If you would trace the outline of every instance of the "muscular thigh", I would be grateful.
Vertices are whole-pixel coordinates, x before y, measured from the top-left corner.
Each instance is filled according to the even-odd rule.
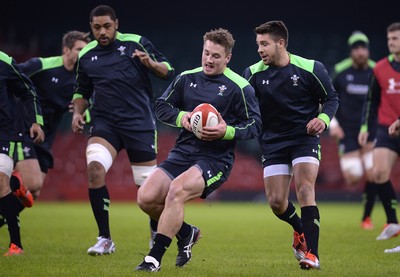
[[[38,160],[36,159],[28,159],[17,162],[16,167],[16,168],[20,173],[24,183],[27,189],[32,191],[39,190],[43,184],[43,177]]]
[[[167,195],[172,179],[170,175],[161,168],[156,168],[146,179],[142,186],[139,189],[139,196],[142,200],[147,202],[150,201],[154,202],[158,204],[164,204],[166,195]]]
[[[295,164],[293,167],[293,171],[294,181],[296,185],[297,188],[303,185],[310,185],[314,186],[318,173],[319,166],[317,164],[313,163],[303,162],[302,162]]]

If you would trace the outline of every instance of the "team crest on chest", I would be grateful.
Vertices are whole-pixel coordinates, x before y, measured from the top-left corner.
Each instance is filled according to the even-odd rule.
[[[223,96],[224,91],[227,90],[227,87],[224,85],[220,86],[219,87],[219,91],[218,95],[221,96]]]
[[[346,80],[350,82],[353,81],[354,81],[354,75],[352,74],[347,74],[346,76]]]
[[[120,51],[120,55],[123,56],[121,55],[126,55],[125,51],[126,47],[121,45],[121,46],[118,47],[117,50]]]
[[[298,86],[298,80],[301,78],[295,74],[295,75],[292,76],[291,79],[293,82],[293,86]]]

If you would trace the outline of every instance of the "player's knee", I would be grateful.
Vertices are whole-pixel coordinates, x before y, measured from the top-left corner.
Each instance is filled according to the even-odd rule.
[[[275,213],[279,214],[283,212],[284,212],[284,208],[287,199],[284,197],[279,197],[276,195],[272,195],[272,194],[268,196],[268,202],[270,207],[274,212]]]
[[[390,175],[390,171],[386,169],[374,168],[373,171],[373,176],[374,182],[380,184],[385,182],[389,180]]]
[[[134,181],[137,186],[141,186],[149,175],[151,174],[156,167],[156,165],[146,166],[142,166],[132,165],[132,170]]]
[[[86,152],[87,166],[88,164],[87,171],[90,184],[99,185],[104,185],[105,179],[105,175],[113,163],[113,159],[111,154],[106,147],[98,143],[94,143],[87,146]]]
[[[297,197],[299,201],[299,202],[303,203],[307,201],[311,198],[313,198],[315,197],[315,193],[314,184],[309,183],[305,182],[307,183],[304,183],[297,185],[298,189],[297,190]]]
[[[362,162],[360,158],[356,157],[347,157],[340,159],[340,164],[342,172],[343,172],[344,178],[347,184],[352,185],[356,184],[362,177],[364,173]]]
[[[158,202],[157,195],[154,194],[154,191],[146,191],[145,187],[142,187],[138,190],[137,203],[141,210],[148,214],[154,214],[154,212],[158,210],[158,206],[159,206]],[[161,209],[160,213],[160,215],[162,211]]]
[[[0,171],[9,177],[11,176],[13,169],[13,160],[9,156],[4,154],[0,154]]]
[[[87,146],[86,153],[87,164],[89,167],[92,163],[94,164],[93,169],[95,171],[99,163],[102,167],[103,167],[105,172],[107,172],[111,166],[113,162],[113,159],[111,154],[108,149],[104,146],[98,143],[94,143]],[[97,162],[95,163],[92,162]]]
[[[25,186],[32,194],[35,199],[38,197],[43,186],[43,179],[41,175],[41,174],[36,176],[36,174],[34,174],[23,180],[23,182]]]
[[[89,163],[87,169],[87,173],[89,181],[89,183],[95,184],[104,185],[104,183],[106,171],[105,171],[103,166],[99,162],[93,161]]]

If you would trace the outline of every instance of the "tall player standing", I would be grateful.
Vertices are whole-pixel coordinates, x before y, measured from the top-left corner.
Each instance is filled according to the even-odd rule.
[[[105,176],[120,151],[126,149],[132,170],[135,183],[140,186],[156,165],[157,142],[156,133],[156,123],[151,82],[149,74],[153,74],[162,79],[168,79],[173,76],[174,71],[166,57],[159,52],[147,38],[136,34],[124,34],[117,31],[119,24],[115,11],[109,6],[101,5],[94,8],[90,14],[90,27],[96,40],[88,44],[80,53],[77,65],[77,83],[73,100],[74,108],[72,123],[72,130],[77,133],[82,132],[85,123],[84,113],[88,106],[88,100],[93,97],[93,104],[91,108],[91,115],[92,119],[86,151],[87,169],[89,184],[89,197],[93,212],[99,231],[96,244],[88,249],[88,254],[93,255],[109,254],[115,252],[115,245],[111,238],[109,219],[110,196],[105,181]],[[157,223],[151,223],[152,227],[156,228]]]

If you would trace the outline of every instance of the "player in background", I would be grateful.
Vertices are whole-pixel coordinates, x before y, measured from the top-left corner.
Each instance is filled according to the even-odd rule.
[[[379,60],[373,70],[368,95],[364,107],[361,127],[358,139],[361,146],[366,145],[369,134],[369,130],[374,127],[376,116],[378,121],[378,125],[376,133],[376,142],[373,151],[373,175],[374,181],[377,185],[378,195],[384,208],[386,215],[386,223],[381,233],[376,239],[383,240],[391,238],[400,234],[400,225],[398,222],[396,211],[397,201],[395,192],[390,179],[391,172],[397,160],[400,153],[400,140],[389,135],[388,128],[400,115],[400,21],[389,25],[387,29],[387,42],[390,54],[389,56]]]
[[[16,170],[20,172],[22,178],[25,184],[30,185],[29,190],[33,193],[35,200],[39,195],[49,168],[53,168],[53,157],[51,152],[51,148],[54,142],[58,128],[64,115],[67,111],[73,94],[74,84],[76,76],[74,69],[80,50],[90,42],[89,33],[84,33],[76,30],[65,33],[62,38],[61,47],[62,54],[58,56],[48,57],[34,57],[23,63],[19,64],[22,71],[31,79],[35,86],[41,103],[43,113],[45,138],[44,142],[40,145],[35,145],[33,149],[35,158],[32,159],[27,155],[26,159],[17,163]]]
[[[399,138],[400,136],[400,117],[390,125],[388,131],[390,136],[392,137]],[[400,253],[400,245],[393,248],[387,249],[384,250],[384,253]],[[396,60],[400,61],[400,57],[398,56],[397,55],[398,59]],[[400,62],[399,63],[400,65]]]
[[[40,126],[43,125],[40,103],[33,85],[29,78],[20,71],[14,59],[3,52],[0,51],[0,152],[0,213],[3,219],[7,222],[10,239],[9,249],[3,256],[8,256],[19,255],[24,253],[21,241],[19,217],[19,212],[23,204],[17,199],[20,197],[26,198],[27,191],[22,185],[13,193],[10,188],[10,179],[15,162],[21,159],[23,135],[24,129],[19,129],[20,125],[16,123],[20,118],[15,117],[15,109],[22,113],[21,107],[16,102],[15,97],[20,99],[27,114],[27,118],[30,125],[29,134],[34,143],[41,143],[44,138],[44,133]]]
[[[88,100],[93,98],[93,103],[91,107],[91,124],[86,151],[89,197],[92,209],[99,230],[96,244],[87,251],[89,255],[99,255],[113,253],[116,248],[111,236],[109,221],[110,196],[105,182],[106,175],[118,154],[122,149],[126,149],[131,166],[135,183],[140,186],[156,166],[157,140],[152,87],[149,74],[153,74],[161,79],[168,79],[173,76],[174,70],[165,56],[155,48],[147,38],[136,34],[124,34],[117,31],[119,24],[115,11],[110,7],[103,4],[94,8],[90,14],[90,24],[91,30],[96,40],[88,44],[80,53],[77,66],[77,83],[73,100],[74,108],[72,122],[72,130],[76,133],[81,133],[85,124],[84,113],[88,106]],[[152,231],[156,230],[157,222],[151,222]]]
[[[90,41],[89,34],[78,31],[71,31],[63,35],[61,47],[63,55],[51,57],[34,57],[23,63],[19,64],[20,69],[31,79],[35,87],[42,108],[44,124],[43,130],[45,134],[44,142],[40,144],[34,144],[28,133],[25,135],[22,147],[24,149],[23,153],[23,159],[17,162],[13,173],[10,179],[11,190],[16,191],[22,182],[32,194],[34,199],[25,198],[23,202],[24,206],[21,210],[25,207],[31,207],[33,204],[33,200],[39,197],[46,176],[49,169],[53,168],[53,157],[51,152],[51,148],[54,142],[58,128],[72,98],[75,78],[74,67],[78,57],[79,51]],[[24,114],[19,108],[15,115],[20,118],[22,123],[24,119]],[[5,223],[0,221],[0,226]]]
[[[191,260],[192,254],[192,247],[200,237],[200,229],[184,221],[184,206],[186,202],[198,198],[204,199],[226,181],[233,166],[236,141],[254,138],[258,136],[261,128],[260,115],[253,88],[239,75],[230,70],[227,66],[231,59],[234,40],[230,32],[222,28],[208,31],[203,37],[202,67],[182,72],[170,85],[160,98],[156,102],[156,114],[158,119],[165,124],[180,128],[180,133],[175,145],[169,153],[167,160],[161,163],[145,181],[138,193],[138,203],[141,209],[158,222],[158,227],[154,245],[142,263],[134,270],[141,271],[159,271],[161,266],[162,258],[175,236],[177,238],[178,252],[176,260],[176,266],[181,267]],[[190,122],[191,112],[195,107],[204,102],[212,104],[218,111],[219,124],[214,127],[204,127],[202,133],[203,140],[198,139],[194,134]]]
[[[363,194],[364,211],[361,222],[361,228],[368,230],[373,229],[373,224],[371,220],[371,215],[377,193],[377,186],[373,181],[372,168],[373,170],[373,157],[372,153],[374,144],[375,134],[375,128],[370,130],[368,140],[365,146],[360,146],[358,142],[358,137],[363,107],[368,92],[369,82],[375,62],[369,59],[369,39],[365,34],[359,31],[354,31],[348,39],[348,45],[350,49],[350,57],[343,60],[335,65],[332,80],[334,87],[338,92],[340,103],[335,117],[331,122],[329,128],[329,134],[338,142],[338,146],[341,170],[345,181],[348,186],[356,186],[365,175],[366,181]]]
[[[315,184],[318,172],[321,156],[319,135],[327,128],[339,105],[338,96],[332,85],[331,80],[323,64],[317,61],[306,59],[288,52],[288,31],[283,21],[269,21],[255,28],[257,50],[262,60],[257,63],[246,68],[243,75],[254,88],[260,106],[263,128],[259,140],[262,152],[262,157],[264,184],[268,202],[274,214],[281,220],[291,225],[294,231],[293,251],[302,269],[320,269],[318,249],[319,243],[320,217],[315,198]],[[292,176],[294,180],[297,199],[301,208],[301,218],[297,215],[294,204],[288,200]]]

